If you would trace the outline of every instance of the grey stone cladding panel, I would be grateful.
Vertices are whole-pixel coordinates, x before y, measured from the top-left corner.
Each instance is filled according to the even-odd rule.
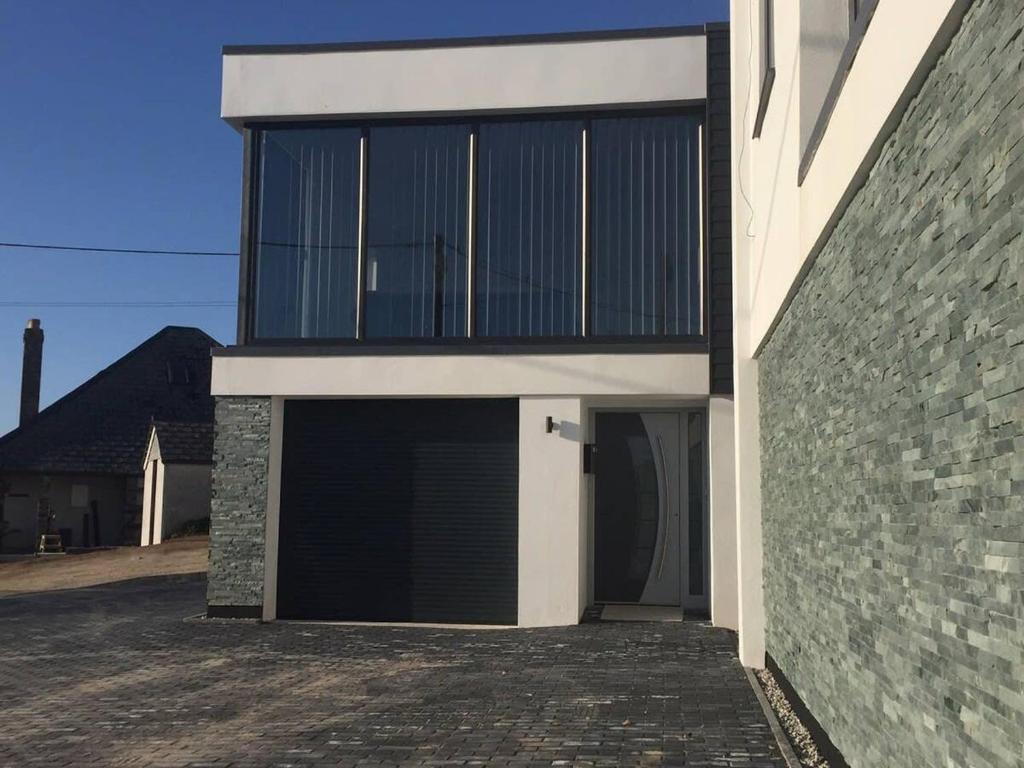
[[[764,578],[768,650],[852,766],[935,766],[987,768],[1024,765],[1024,214],[1024,12],[1019,2],[977,0],[907,110],[801,285],[760,357]]]
[[[260,606],[263,601],[263,578],[271,402],[269,398],[247,397],[217,397],[216,402],[210,536],[210,550],[207,601],[210,606]]]

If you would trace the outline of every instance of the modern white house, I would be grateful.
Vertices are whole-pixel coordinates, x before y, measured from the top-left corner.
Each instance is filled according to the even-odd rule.
[[[244,136],[238,344],[214,351],[212,387],[217,403],[208,599],[210,616],[544,626],[576,624],[592,605],[650,606],[709,616],[720,626],[737,627],[736,512],[734,502],[728,28],[717,25],[598,33],[326,45],[225,47],[221,116]]]
[[[216,402],[208,614],[229,617],[545,626],[574,624],[592,609],[709,615],[714,625],[736,629],[741,663],[771,670],[835,766],[999,766],[1024,765],[1024,293],[1024,90],[1024,9],[1002,0],[732,0],[730,25],[562,35],[330,45],[230,47],[224,49],[222,117],[244,137],[238,342],[213,352],[212,389]]]

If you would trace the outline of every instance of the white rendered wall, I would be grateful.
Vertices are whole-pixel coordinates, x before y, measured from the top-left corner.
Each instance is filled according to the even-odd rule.
[[[712,623],[716,626],[738,630],[738,608],[736,538],[737,531],[735,475],[735,430],[734,405],[732,397],[710,397],[708,409],[708,434],[710,505],[710,610]]]
[[[164,496],[166,487],[165,476],[165,466],[159,458],[159,451],[156,441],[154,440],[147,455],[148,460],[146,464],[144,480],[142,527],[140,544],[147,547],[150,543],[150,528],[152,523],[153,531],[153,545],[162,542]]]
[[[677,37],[357,51],[256,54],[228,54],[223,57],[221,116],[238,126],[247,119],[256,119],[528,109],[699,100],[706,96],[706,43],[702,33]]]
[[[158,544],[162,542],[164,527],[164,514],[166,483],[166,466],[162,461],[158,460],[155,466],[155,481],[156,485],[155,502],[155,508],[153,518],[153,543]]]
[[[583,354],[316,356],[225,356],[212,358],[212,395],[311,397],[438,397],[592,396],[706,397],[709,392],[709,370],[707,354],[641,354],[605,353]]]
[[[751,309],[760,275],[753,265],[753,250],[759,226],[764,231],[766,223],[756,219],[744,200],[752,193],[751,167],[776,151],[777,163],[782,164],[782,138],[774,132],[782,129],[774,124],[791,111],[797,121],[798,109],[794,107],[796,70],[795,43],[799,27],[790,16],[782,15],[776,27],[779,50],[776,56],[776,78],[771,98],[776,100],[776,108],[765,117],[766,142],[751,142],[752,120],[755,113],[758,84],[750,79],[757,76],[746,67],[748,52],[746,35],[757,29],[758,19],[753,3],[733,0],[731,4],[731,85],[734,118],[731,123],[733,150],[732,188],[733,192],[734,362],[734,408],[736,516],[736,577],[738,648],[741,663],[748,667],[763,668],[765,663],[764,612],[762,597],[760,476],[756,361],[753,356]],[[794,195],[778,209],[778,215],[793,217]],[[798,139],[798,126],[794,125],[790,143],[790,155],[795,156],[795,143]],[[748,94],[756,103],[746,106],[739,94]]]
[[[156,529],[154,543],[159,543],[188,521],[206,517],[210,515],[211,465],[169,464],[159,462],[162,472],[162,481],[157,489],[162,499],[158,512],[159,524]]]
[[[765,618],[763,598],[763,559],[761,513],[759,414],[757,360],[748,358],[737,361],[735,369],[735,423],[736,501],[737,615],[738,647],[740,660],[746,667],[763,668],[765,664]]]
[[[144,471],[142,505],[141,546],[150,546],[151,526],[154,534],[153,544],[160,543],[161,539],[159,534],[161,527],[153,512],[159,513],[162,503],[163,487],[160,483],[160,467],[162,466],[159,440],[155,430],[151,428],[144,459]]]
[[[586,570],[586,552],[580,545],[585,527],[583,496],[582,451],[584,414],[579,398],[521,398],[520,403],[519,444],[519,501],[518,624],[523,627],[575,625],[586,606],[585,578]],[[558,428],[549,434],[545,430],[545,420],[550,415]]]
[[[141,530],[140,546],[148,546],[151,523],[151,511],[153,504],[153,487],[156,482],[156,472],[153,460],[147,460],[145,465],[143,489],[142,521]]]
[[[869,24],[802,185],[798,185],[802,112],[805,125],[816,118],[803,108],[800,87],[800,63],[815,52],[799,50],[802,4],[777,3],[774,20],[776,76],[759,139],[752,139],[753,121],[757,111],[760,85],[755,66],[752,81],[749,60],[759,61],[759,3],[731,0],[732,107],[734,135],[733,152],[734,166],[742,161],[743,169],[733,184],[734,247],[747,251],[750,264],[743,272],[733,273],[736,283],[749,283],[750,349],[757,350],[768,335],[808,259],[826,235],[851,194],[860,186],[884,139],[935,59],[966,6],[965,0],[881,0]]]

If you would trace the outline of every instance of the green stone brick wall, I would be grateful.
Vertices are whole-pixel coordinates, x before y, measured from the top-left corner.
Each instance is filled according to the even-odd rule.
[[[1024,262],[1024,6],[1015,0],[978,0],[910,106],[804,281],[760,357],[764,570],[768,651],[853,767],[1024,766]]]
[[[210,606],[260,606],[263,602],[264,559],[271,402],[267,397],[216,397],[214,459],[212,478],[210,544],[207,601]]]

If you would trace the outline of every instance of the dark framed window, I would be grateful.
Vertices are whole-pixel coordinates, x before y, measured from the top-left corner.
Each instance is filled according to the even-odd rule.
[[[800,19],[800,149],[801,155],[797,178],[798,186],[802,184],[815,155],[878,4],[878,0],[845,0],[845,19],[843,0],[829,0],[831,2],[802,5]]]
[[[753,131],[753,137],[757,139],[760,135],[775,77],[774,4],[774,0],[760,0],[759,7],[760,18],[759,23],[759,45],[760,79],[759,101]]]
[[[582,120],[558,121],[524,121],[481,124],[479,131],[476,216],[477,223],[475,291],[476,301],[476,335],[493,337],[538,336],[579,336],[582,326],[581,210],[582,200]]]
[[[469,125],[401,125],[370,127],[367,190],[367,256],[365,282],[365,336],[369,338],[453,337],[466,335],[468,150],[470,131]]]
[[[701,248],[702,236],[700,161],[700,119],[687,116],[664,116],[647,118],[626,117],[594,120],[591,125],[589,191],[590,291],[591,323],[593,335],[638,336],[699,335],[702,310]]]
[[[240,343],[277,343],[302,340],[333,344],[410,340],[463,343],[501,339],[613,342],[618,337],[698,341],[703,333],[702,110],[662,109],[454,119],[251,125],[246,127],[245,261],[240,306]]]
[[[356,281],[358,257],[360,162],[360,133],[359,129],[307,130],[264,130],[259,137],[255,232],[253,238],[253,313],[252,332],[255,338],[354,338],[356,334]]]

